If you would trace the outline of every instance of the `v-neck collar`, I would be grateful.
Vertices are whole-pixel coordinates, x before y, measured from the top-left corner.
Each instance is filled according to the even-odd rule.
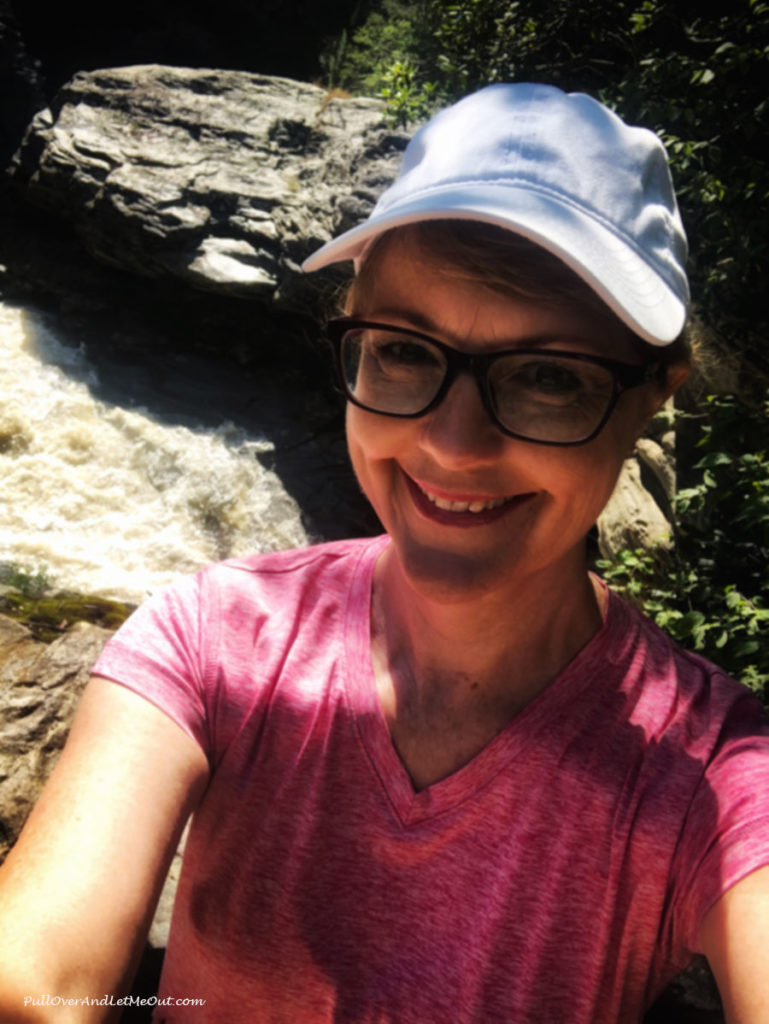
[[[552,682],[502,729],[478,754],[452,774],[418,792],[395,748],[378,696],[371,655],[370,626],[372,585],[375,565],[390,540],[385,536],[376,539],[365,548],[349,596],[345,623],[346,685],[358,732],[372,768],[394,813],[404,827],[416,826],[452,810],[490,784],[504,768],[540,742],[544,733],[568,727],[569,709],[573,709],[582,691],[596,679],[596,674],[611,669],[606,654],[618,609],[616,599],[609,593],[607,612],[601,628]],[[578,729],[581,716],[575,715],[574,729]]]

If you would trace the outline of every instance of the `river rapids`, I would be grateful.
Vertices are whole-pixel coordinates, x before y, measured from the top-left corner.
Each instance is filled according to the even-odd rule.
[[[221,558],[305,544],[308,540],[295,500],[288,495],[277,475],[257,460],[274,446],[268,436],[226,420],[200,424],[186,416],[161,417],[135,400],[104,399],[100,368],[87,355],[84,347],[62,342],[43,313],[10,305],[0,305],[0,561],[47,571],[57,586],[137,602],[181,574]]]

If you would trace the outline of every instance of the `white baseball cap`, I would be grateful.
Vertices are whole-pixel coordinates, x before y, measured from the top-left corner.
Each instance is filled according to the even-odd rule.
[[[685,268],[687,244],[662,143],[652,131],[626,125],[619,116],[589,96],[539,84],[519,83],[490,85],[437,114],[414,135],[405,152],[398,179],[384,192],[366,221],[323,246],[305,261],[302,268],[309,272],[350,258],[359,263],[373,238],[394,227],[432,219],[468,219],[505,227],[551,251],[577,273],[638,336],[658,347],[674,341],[684,325],[689,294]]]

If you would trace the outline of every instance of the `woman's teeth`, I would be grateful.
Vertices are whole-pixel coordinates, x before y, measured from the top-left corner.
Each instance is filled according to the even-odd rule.
[[[439,508],[446,511],[459,512],[470,512],[477,513],[482,511],[499,507],[511,499],[502,497],[504,498],[491,499],[487,501],[454,501],[438,497],[420,487],[420,489],[425,496],[434,504]]]

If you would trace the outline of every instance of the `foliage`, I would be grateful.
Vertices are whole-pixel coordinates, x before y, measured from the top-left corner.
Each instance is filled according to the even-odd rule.
[[[387,106],[386,119],[391,126],[407,127],[410,123],[427,118],[434,104],[435,86],[429,82],[418,83],[416,69],[409,60],[394,62],[385,70],[380,94],[386,100]]]
[[[39,598],[53,586],[53,580],[47,567],[41,566],[33,568],[14,562],[1,562],[0,567],[0,583],[13,588],[26,597],[34,599]]]
[[[731,397],[708,399],[712,414],[702,423],[696,450],[700,456],[691,469],[688,484],[679,490],[675,499],[675,545],[672,552],[623,551],[614,563],[605,561],[597,563],[607,581],[637,604],[666,631],[685,646],[724,666],[731,674],[750,685],[769,706],[769,644],[765,643],[769,618],[769,578],[765,569],[769,560],[769,419],[747,418],[741,405]]]
[[[342,88],[365,95],[377,95],[387,84],[387,79],[392,76],[394,66],[402,63],[414,68],[422,39],[426,31],[420,16],[423,4],[403,2],[403,0],[380,0],[358,26],[342,32],[338,38],[326,40],[320,59],[326,78],[325,85],[329,88]],[[422,109],[414,109],[412,120],[422,119]]]

